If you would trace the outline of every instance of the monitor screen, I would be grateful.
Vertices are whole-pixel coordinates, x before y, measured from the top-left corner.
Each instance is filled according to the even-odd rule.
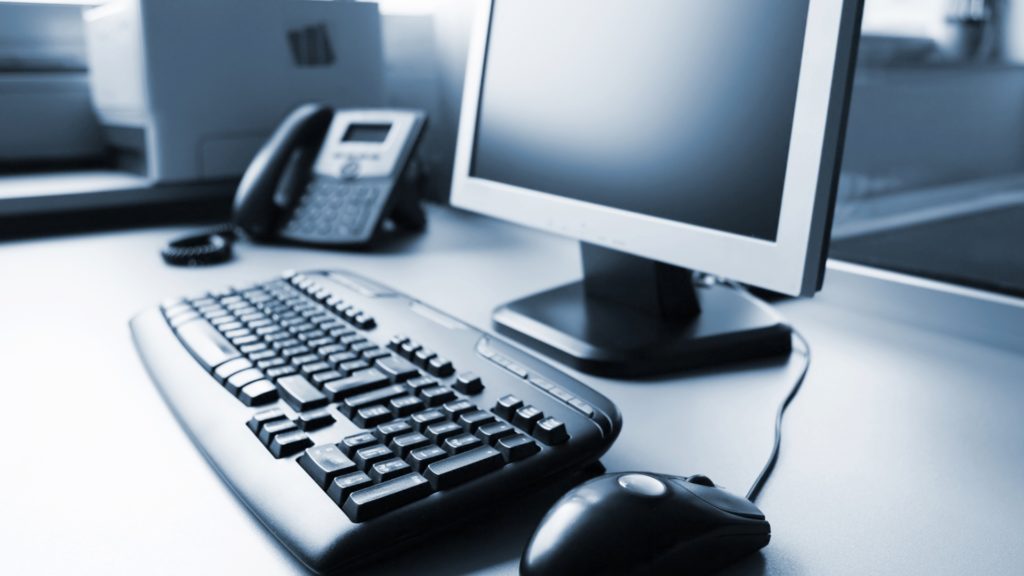
[[[354,142],[381,143],[385,142],[391,127],[389,124],[351,124],[344,133],[342,140],[344,142]]]
[[[585,2],[558,0],[494,0],[470,171],[471,176],[541,192],[768,241],[776,240],[791,136],[809,0],[592,0]]]

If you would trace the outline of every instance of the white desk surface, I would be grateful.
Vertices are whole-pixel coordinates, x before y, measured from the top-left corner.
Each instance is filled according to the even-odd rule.
[[[495,305],[578,277],[580,271],[575,243],[448,209],[432,208],[428,233],[375,253],[346,253],[241,243],[232,264],[202,269],[177,269],[163,265],[157,251],[185,227],[100,233],[0,243],[0,381],[5,396],[0,416],[4,462],[0,476],[0,574],[291,574],[303,570],[231,493],[192,445],[154,389],[133,349],[126,322],[133,314],[168,297],[269,278],[285,269],[350,268],[388,283],[484,328]],[[818,299],[781,302],[777,307],[811,342],[815,356],[807,383],[786,416],[782,458],[759,503],[774,527],[770,546],[727,570],[726,574],[1019,574],[1024,564],[1020,518],[1024,517],[1024,328],[1019,301],[985,302],[833,269]],[[789,364],[686,375],[654,382],[621,382],[578,376],[617,402],[624,414],[624,433],[602,461],[609,468],[704,474],[738,492],[744,492],[768,453],[775,409],[802,361],[795,356]],[[380,572],[515,574],[519,552],[546,504],[541,496],[400,555]]]

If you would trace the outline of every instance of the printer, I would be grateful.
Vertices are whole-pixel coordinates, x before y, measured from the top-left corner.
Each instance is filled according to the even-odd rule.
[[[298,0],[114,0],[84,11],[86,44],[92,102],[104,133],[116,153],[119,168],[139,174],[155,185],[237,178],[278,123],[292,109],[303,102],[318,101],[337,107],[381,106],[383,102],[381,25],[377,4],[348,1]]]

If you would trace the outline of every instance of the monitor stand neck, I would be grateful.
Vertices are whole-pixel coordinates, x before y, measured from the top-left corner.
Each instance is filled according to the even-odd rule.
[[[494,322],[498,331],[562,362],[585,372],[608,376],[647,376],[788,354],[791,348],[790,330],[768,306],[745,293],[726,286],[695,284],[692,271],[588,244],[581,244],[584,278],[578,282],[552,289],[505,305],[495,311]]]
[[[582,282],[586,297],[633,309],[638,313],[660,318],[667,322],[686,324],[698,316],[701,310],[691,270],[638,257],[587,243],[581,243],[582,260],[584,275]]]

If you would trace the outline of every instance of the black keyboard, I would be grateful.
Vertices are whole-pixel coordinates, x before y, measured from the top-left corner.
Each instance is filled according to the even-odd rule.
[[[132,319],[131,326],[138,351],[164,397],[201,451],[251,510],[305,564],[319,573],[346,567],[389,553],[406,543],[568,476],[597,460],[612,444],[622,423],[614,404],[590,388],[495,337],[380,284],[347,272],[289,273],[265,283],[169,301]]]

